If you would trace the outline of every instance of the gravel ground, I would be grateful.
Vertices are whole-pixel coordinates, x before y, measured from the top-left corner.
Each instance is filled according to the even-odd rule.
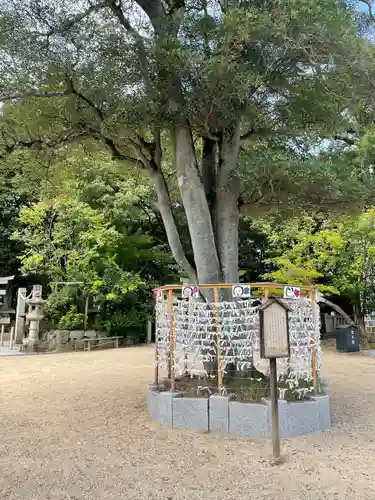
[[[219,499],[232,500],[250,499],[263,500],[375,499],[375,483],[372,479],[375,459],[375,359],[368,357],[326,352],[324,358],[324,375],[330,383],[334,424],[331,429],[312,436],[283,440],[282,445],[285,461],[282,465],[271,466],[270,441],[232,438],[217,435],[167,429],[149,420],[146,413],[145,395],[148,383],[152,378],[153,349],[147,347],[92,352],[4,358],[0,360],[0,404],[2,409],[0,423],[0,498],[6,500],[32,499],[39,500],[118,500],[126,499],[201,500]]]

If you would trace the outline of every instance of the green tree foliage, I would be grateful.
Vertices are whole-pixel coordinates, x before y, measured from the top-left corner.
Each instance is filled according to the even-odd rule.
[[[19,266],[18,256],[22,250],[22,245],[12,240],[12,235],[18,226],[17,219],[19,214],[20,206],[23,200],[19,196],[17,192],[10,186],[2,185],[0,189],[0,266],[0,276],[7,276],[17,274]]]
[[[116,230],[114,226],[106,221],[104,215],[97,212],[87,204],[74,199],[63,199],[52,202],[41,201],[21,210],[20,220],[24,227],[14,236],[23,242],[26,248],[25,254],[20,258],[24,271],[47,275],[57,281],[82,281],[89,292],[100,293],[106,289],[105,298],[111,299],[132,289],[143,282],[134,274],[126,272],[118,265],[118,248],[121,243],[122,235]]]
[[[16,241],[12,238],[13,233],[19,228],[19,213],[23,205],[35,201],[36,197],[36,191],[31,177],[25,178],[21,181],[22,169],[29,160],[31,165],[35,165],[35,161],[29,153],[21,152],[17,155],[14,155],[0,161],[0,276],[18,275],[20,266],[19,257],[23,250],[23,246],[22,242]]]
[[[18,227],[12,238],[22,245],[23,251],[20,256],[23,272],[45,276],[51,282],[78,282],[83,284],[78,287],[65,289],[61,285],[57,292],[55,288],[47,303],[47,314],[54,324],[64,327],[82,324],[82,318],[78,310],[84,311],[84,296],[90,296],[100,311],[99,321],[106,330],[114,332],[110,324],[119,323],[119,316],[123,315],[122,324],[127,321],[125,312],[135,306],[136,316],[144,331],[146,314],[150,313],[151,288],[174,274],[173,262],[165,251],[165,242],[156,242],[149,234],[157,222],[153,211],[148,209],[150,188],[140,175],[133,174],[112,161],[106,152],[90,148],[90,153],[80,147],[66,150],[48,159],[48,175],[40,178],[38,201],[24,205],[20,212]],[[136,294],[146,303],[142,307],[130,297]],[[23,174],[25,183],[29,172]]]
[[[35,148],[42,152],[73,142],[96,142],[106,148],[115,160],[124,165],[130,164],[148,174],[157,196],[157,203],[173,256],[185,274],[201,282],[238,281],[238,235],[239,211],[296,205],[305,199],[306,206],[332,204],[346,208],[352,204],[346,193],[354,185],[356,197],[365,201],[372,187],[364,189],[363,175],[370,177],[365,167],[332,161],[329,154],[319,157],[316,152],[323,138],[345,138],[354,123],[364,122],[371,108],[374,49],[367,39],[361,36],[354,10],[344,2],[333,0],[201,0],[97,0],[46,2],[1,0],[0,13],[3,28],[0,40],[0,60],[3,73],[0,98],[5,103],[2,124],[2,148],[5,156],[20,148]],[[189,242],[182,241],[170,192],[176,185],[186,217]]]
[[[356,216],[329,217],[319,214],[312,216],[305,214],[277,224],[264,223],[262,227],[268,235],[270,244],[268,263],[273,265],[273,270],[266,274],[266,278],[276,281],[299,285],[316,284],[321,291],[329,294],[338,293],[348,299],[352,305],[358,323],[362,327],[364,315],[375,309],[375,209],[372,208]]]
[[[337,258],[343,249],[345,244],[342,236],[338,230],[337,222],[333,219],[327,219],[323,214],[311,215],[304,213],[300,216],[289,218],[285,220],[275,219],[266,221],[260,225],[268,236],[269,245],[268,252],[269,256],[265,262],[271,266],[273,270],[265,274],[265,278],[280,282],[301,285],[309,285],[317,282],[329,274],[335,266]],[[331,286],[321,285],[322,290],[333,292],[337,291]]]

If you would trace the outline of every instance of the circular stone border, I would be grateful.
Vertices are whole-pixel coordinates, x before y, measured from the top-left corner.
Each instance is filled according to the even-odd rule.
[[[161,391],[161,386],[150,384],[147,396],[148,412],[151,418],[164,425],[175,428],[209,431],[239,436],[271,438],[271,402],[265,398],[259,403],[247,403],[234,401],[229,397],[217,395],[212,395],[208,398],[186,397],[180,392]],[[328,395],[311,396],[306,400],[288,403],[284,400],[279,400],[279,421],[281,437],[292,437],[317,432],[328,428],[331,423],[330,401]]]

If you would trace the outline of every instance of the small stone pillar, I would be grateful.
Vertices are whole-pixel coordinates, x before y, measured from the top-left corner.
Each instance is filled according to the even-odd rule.
[[[19,288],[17,295],[16,317],[15,328],[15,343],[17,344],[22,343],[24,337],[25,323],[25,313],[27,288]]]
[[[147,324],[147,344],[150,345],[152,341],[152,322],[150,319]]]
[[[44,301],[42,298],[42,285],[34,285],[31,298],[27,300],[29,307],[29,313],[25,316],[29,323],[29,333],[28,337],[23,340],[23,343],[26,349],[26,350],[34,352],[38,350],[39,338],[39,322],[44,318],[43,307]]]

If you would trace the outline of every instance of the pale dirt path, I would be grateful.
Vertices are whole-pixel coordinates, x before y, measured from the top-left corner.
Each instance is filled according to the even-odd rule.
[[[324,358],[324,374],[330,383],[334,420],[331,430],[311,436],[284,440],[282,448],[288,459],[282,466],[270,466],[270,441],[232,438],[217,435],[167,429],[149,420],[146,411],[145,395],[148,383],[152,378],[152,348],[139,347],[98,352],[5,358],[0,360],[0,500],[34,499],[39,500],[119,500],[125,499],[149,500],[214,500],[270,499],[274,500],[375,499],[375,482],[373,478],[375,462],[375,359],[356,355],[343,355],[327,352]]]

